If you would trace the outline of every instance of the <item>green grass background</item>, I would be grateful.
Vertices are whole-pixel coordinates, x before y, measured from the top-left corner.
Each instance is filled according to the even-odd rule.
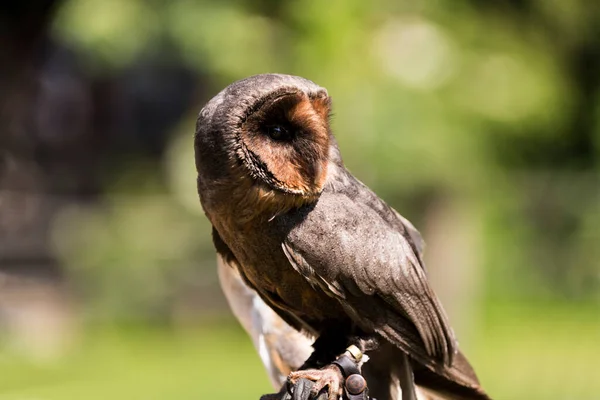
[[[51,363],[31,363],[6,350],[0,358],[0,400],[165,399],[255,399],[271,389],[258,357],[245,333],[232,321],[211,321],[198,326],[174,329],[143,326],[89,327],[69,354]],[[489,307],[476,329],[470,342],[460,344],[475,366],[484,386],[495,399],[505,400],[600,399],[600,317],[595,309],[583,307],[569,307],[546,304],[542,313],[541,306],[506,305]]]

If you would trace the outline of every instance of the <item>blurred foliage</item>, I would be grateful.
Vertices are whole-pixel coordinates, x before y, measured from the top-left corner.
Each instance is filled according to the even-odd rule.
[[[120,69],[162,43],[171,43],[187,66],[210,77],[208,93],[199,97],[204,100],[229,82],[256,73],[275,71],[303,75],[328,88],[334,99],[334,128],[348,167],[394,205],[417,218],[436,196],[450,196],[483,205],[473,210],[484,221],[484,267],[490,277],[487,294],[491,297],[531,297],[600,299],[600,257],[595,256],[600,235],[599,219],[600,97],[598,73],[590,70],[600,61],[600,40],[597,34],[598,7],[587,8],[583,2],[553,2],[553,8],[540,1],[475,3],[469,1],[405,2],[321,1],[309,0],[287,2],[265,1],[127,1],[73,0],[64,4],[53,26],[57,37],[81,50],[88,65]],[[163,165],[180,182],[178,190],[184,198],[194,199],[192,156],[188,150],[179,162],[174,156]],[[161,206],[166,210],[152,214],[157,221],[144,232],[190,232],[200,219],[170,220],[171,228],[160,225],[175,208],[166,195]],[[137,237],[133,232],[122,239],[108,234],[124,248],[136,248]],[[192,116],[178,131],[183,138],[192,135]],[[151,262],[141,258],[127,261],[130,267]],[[105,217],[125,221],[118,212]],[[425,199],[425,205],[415,205],[411,199]],[[155,169],[147,168],[148,178],[155,178]],[[128,192],[137,193],[135,184],[128,185]]]
[[[594,374],[600,353],[600,111],[600,6],[581,0],[505,0],[501,1],[447,0],[416,2],[340,0],[251,1],[165,0],[65,0],[52,25],[52,39],[76,54],[81,87],[92,94],[68,104],[96,104],[90,123],[97,135],[86,154],[79,148],[65,152],[100,161],[100,171],[80,173],[87,181],[99,182],[94,201],[75,201],[60,209],[51,224],[52,247],[65,267],[67,279],[91,320],[157,319],[177,322],[193,303],[209,309],[219,298],[209,226],[196,199],[192,141],[195,117],[203,103],[232,81],[257,73],[278,72],[302,75],[327,88],[334,103],[333,128],[349,169],[422,229],[436,205],[447,201],[467,210],[478,224],[475,275],[482,277],[477,313],[471,316],[469,341],[461,344],[473,360],[486,388],[498,399],[593,399],[600,390]],[[53,368],[30,365],[15,358],[0,358],[0,399],[43,398],[147,398],[248,397],[269,390],[255,354],[241,334],[216,324],[198,332],[128,330],[105,333],[105,327],[85,332],[79,353]],[[44,66],[52,72],[44,80],[58,88],[65,85],[59,59]],[[460,225],[443,234],[449,238],[462,235]],[[233,377],[241,380],[235,385],[219,385]],[[224,353],[240,357],[232,364]]]
[[[176,330],[134,325],[124,328],[91,327],[72,353],[65,356],[60,364],[37,364],[9,353],[0,360],[0,400],[14,400],[37,398],[50,400],[103,399],[159,399],[176,398],[184,400],[202,397],[226,399],[257,399],[261,394],[273,392],[254,349],[244,333],[223,321],[206,321],[201,328],[190,326]],[[597,345],[597,332],[600,327],[600,321],[595,310],[581,310],[574,319],[571,309],[548,303],[540,314],[540,307],[504,306],[491,308],[474,339],[461,345],[470,356],[487,390],[497,399],[507,400],[585,399],[596,399],[600,388],[596,368],[600,350]],[[551,332],[548,336],[540,337],[540,332]],[[573,332],[577,332],[577,341],[573,340]]]

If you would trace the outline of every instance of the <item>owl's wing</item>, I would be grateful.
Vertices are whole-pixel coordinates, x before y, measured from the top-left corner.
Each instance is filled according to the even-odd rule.
[[[296,221],[288,221],[289,230],[282,245],[285,253],[292,266],[312,284],[338,300],[357,325],[368,331],[375,331],[422,363],[431,367],[450,365],[457,349],[454,337],[443,308],[428,283],[419,252],[423,242],[415,243],[411,237],[416,235],[414,227],[407,228],[395,212],[377,198],[378,203],[374,203],[372,195],[367,202],[339,193],[323,193],[313,209],[298,216]]]

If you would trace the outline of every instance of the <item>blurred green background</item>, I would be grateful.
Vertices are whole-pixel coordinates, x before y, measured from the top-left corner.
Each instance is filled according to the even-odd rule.
[[[249,339],[230,315],[219,288],[209,226],[196,197],[192,139],[196,115],[206,100],[233,81],[255,73],[278,72],[304,76],[327,88],[334,101],[333,128],[348,168],[418,227],[427,241],[426,258],[431,280],[446,307],[461,344],[494,399],[600,399],[600,4],[578,0],[540,0],[334,1],[42,0],[4,3],[0,19],[0,303],[0,400],[255,398],[272,390]]]

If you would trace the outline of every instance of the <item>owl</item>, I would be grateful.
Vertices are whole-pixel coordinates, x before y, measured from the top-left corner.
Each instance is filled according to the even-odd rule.
[[[378,389],[370,393],[379,400],[394,398],[394,382],[400,381],[404,398],[414,398],[414,384],[439,397],[450,399],[488,399],[469,363],[460,351],[444,310],[428,282],[422,258],[422,239],[414,227],[346,169],[330,127],[331,99],[325,89],[304,78],[278,74],[263,74],[237,81],[224,89],[205,105],[198,118],[194,143],[198,190],[201,204],[213,228],[213,240],[218,256],[260,300],[291,328],[315,339],[312,345],[313,351],[298,369],[290,373],[288,380],[309,379],[315,381],[315,391],[326,388],[330,400],[338,398],[342,376],[332,363],[352,345],[369,355],[369,385]]]

